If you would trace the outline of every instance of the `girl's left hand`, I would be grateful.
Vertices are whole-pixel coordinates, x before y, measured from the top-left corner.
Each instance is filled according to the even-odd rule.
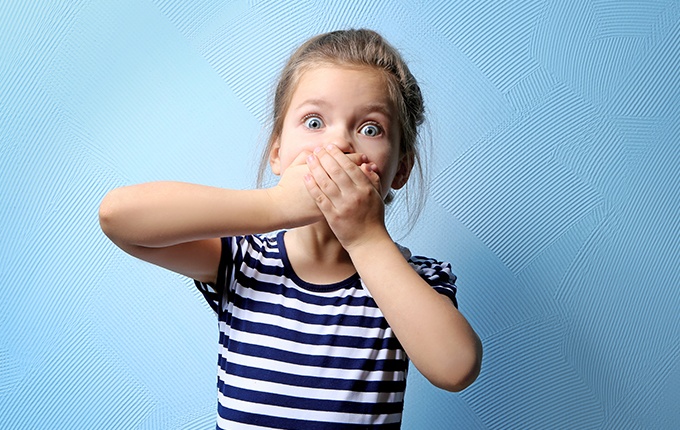
[[[374,170],[375,166],[367,160],[359,167],[353,162],[335,145],[330,145],[325,148],[317,148],[306,160],[311,173],[304,178],[308,191],[323,214],[331,229],[346,250],[371,240],[372,234],[386,233],[384,221],[384,204],[380,191],[380,178]]]

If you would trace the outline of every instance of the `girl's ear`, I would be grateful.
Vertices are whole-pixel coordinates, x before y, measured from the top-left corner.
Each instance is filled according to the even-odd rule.
[[[413,154],[403,154],[401,158],[400,163],[392,183],[391,186],[394,189],[399,189],[403,187],[409,179],[411,171],[413,167],[414,163],[414,159]]]
[[[269,155],[269,162],[273,173],[278,176],[281,174],[280,163],[280,139],[276,139],[273,143]]]

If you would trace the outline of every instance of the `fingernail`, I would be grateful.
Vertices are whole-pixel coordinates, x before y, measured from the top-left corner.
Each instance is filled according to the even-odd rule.
[[[321,152],[322,148],[321,147],[317,147],[314,149],[314,153],[318,153]]]
[[[327,145],[326,149],[328,150],[332,150],[334,146],[333,144],[328,144],[330,145]]]
[[[312,179],[310,174],[305,174],[307,175],[303,175],[305,176],[303,177],[306,182],[310,182],[311,180]]]
[[[314,159],[314,155],[309,155],[307,158],[307,162],[312,162]]]

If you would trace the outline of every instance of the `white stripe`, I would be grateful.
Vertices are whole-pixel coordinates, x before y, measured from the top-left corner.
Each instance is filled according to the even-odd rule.
[[[262,241],[257,238],[257,236],[253,236],[254,242],[256,243],[251,243],[246,240],[241,244],[243,249],[252,259],[261,261],[267,265],[281,267],[283,267],[283,261],[279,256],[280,251],[279,251],[278,247],[271,248],[269,241]],[[259,247],[259,250],[255,247]]]
[[[262,405],[226,397],[222,393],[218,392],[218,401],[224,407],[238,410],[243,412],[271,416],[279,418],[284,418],[333,423],[360,424],[377,424],[399,422],[401,417],[401,413],[376,415],[368,414],[359,414],[319,411],[291,408],[269,405]]]
[[[265,266],[281,268],[283,267],[283,262],[280,258],[274,257],[267,257],[262,254],[258,253],[255,249],[249,248],[246,253],[254,260]],[[243,265],[253,270],[253,267],[249,266],[244,260]]]
[[[403,392],[359,392],[344,390],[338,390],[318,388],[303,387],[279,383],[257,380],[253,380],[229,374],[218,368],[218,378],[225,384],[236,387],[241,387],[260,392],[277,394],[307,399],[339,401],[349,401],[367,404],[384,403],[388,402],[393,403],[400,402],[403,398]]]
[[[319,345],[300,343],[288,340],[270,336],[240,331],[233,328],[229,333],[230,339],[243,343],[248,343],[256,345],[265,345],[270,348],[293,352],[301,353],[308,356],[346,358],[369,358],[379,360],[398,358],[398,350],[385,349],[357,348],[339,346]]]
[[[245,321],[267,324],[304,333],[308,333],[316,335],[326,335],[349,336],[372,339],[378,338],[381,339],[391,337],[392,330],[388,327],[387,329],[379,327],[368,328],[355,326],[331,325],[321,325],[306,323],[279,315],[275,315],[236,308],[236,312],[232,312],[233,316]]]
[[[254,357],[240,354],[228,350],[221,346],[220,347],[219,355],[230,363],[262,369],[270,370],[293,375],[301,375],[313,377],[317,377],[340,379],[372,381],[399,381],[405,379],[405,371],[367,371],[359,369],[347,369],[327,368],[311,366],[306,366],[258,357]]]
[[[239,296],[263,302],[282,305],[286,307],[317,315],[337,315],[341,314],[353,316],[366,316],[374,318],[383,317],[380,309],[376,307],[354,306],[345,304],[341,305],[321,305],[307,303],[295,298],[286,297],[278,293],[272,293],[246,288],[237,283],[235,293]],[[300,290],[298,287],[288,281],[284,278],[274,277],[292,288]],[[264,281],[264,279],[258,279],[258,281]],[[310,292],[301,290],[308,294]]]

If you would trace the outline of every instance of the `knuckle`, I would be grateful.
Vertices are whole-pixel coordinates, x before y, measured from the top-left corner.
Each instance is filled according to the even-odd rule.
[[[326,190],[330,189],[332,188],[334,184],[333,183],[329,178],[325,177],[319,181],[319,185],[321,189]]]
[[[340,159],[340,163],[344,168],[346,170],[352,169],[361,165],[361,161],[360,159],[354,160],[349,158],[345,158],[341,160]]]
[[[339,165],[334,165],[328,168],[328,173],[332,176],[336,176],[342,173],[343,170],[341,166]]]

